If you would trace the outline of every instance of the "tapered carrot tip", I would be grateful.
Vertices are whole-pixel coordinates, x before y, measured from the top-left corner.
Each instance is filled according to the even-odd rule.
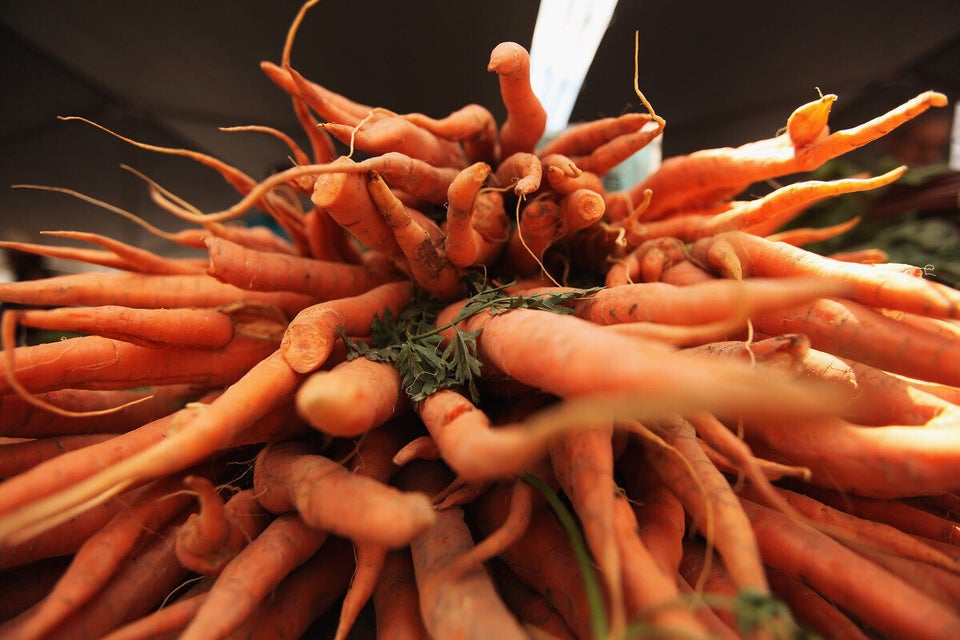
[[[529,64],[529,54],[523,46],[515,42],[507,42],[499,43],[492,51],[487,70],[502,76],[508,76],[521,69]]]
[[[794,146],[798,148],[812,144],[822,137],[829,134],[827,126],[830,112],[833,104],[838,97],[834,94],[822,95],[818,100],[810,102],[796,109],[789,118],[787,124],[787,132]]]

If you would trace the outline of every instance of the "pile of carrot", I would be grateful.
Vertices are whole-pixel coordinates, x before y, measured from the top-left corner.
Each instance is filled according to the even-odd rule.
[[[0,301],[18,305],[3,313],[0,391],[0,636],[7,639],[56,638],[301,638],[321,627],[333,638],[424,638],[957,638],[960,629],[960,293],[878,253],[823,257],[802,247],[849,227],[783,230],[806,206],[828,197],[888,185],[904,172],[829,182],[797,181],[758,199],[742,195],[751,184],[805,172],[877,138],[946,98],[929,91],[856,128],[830,131],[832,94],[799,107],[772,138],[670,158],[635,186],[608,192],[602,178],[661,134],[667,124],[637,88],[640,110],[580,124],[543,143],[546,113],[531,88],[528,52],[510,41],[493,48],[487,71],[499,77],[505,120],[477,103],[440,117],[360,104],[296,72],[289,51],[310,1],[294,19],[281,60],[261,64],[266,75],[289,96],[310,148],[269,127],[240,127],[273,136],[288,148],[292,166],[260,181],[208,154],[127,142],[204,164],[237,189],[235,205],[205,213],[143,175],[154,203],[192,225],[175,234],[146,225],[135,214],[68,190],[141,224],[200,258],[166,257],[93,233],[56,232],[94,247],[4,242],[4,247],[101,265],[110,269],[0,285]],[[75,332],[76,336],[45,345],[16,344],[19,326]],[[282,232],[232,223],[254,207],[271,215]]]

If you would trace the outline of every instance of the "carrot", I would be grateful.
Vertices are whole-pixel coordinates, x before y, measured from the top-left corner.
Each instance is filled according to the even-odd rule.
[[[533,488],[521,479],[515,479],[509,486],[510,496],[506,514],[501,525],[470,549],[451,560],[445,570],[452,576],[460,576],[481,566],[486,562],[497,556],[522,536],[529,524],[536,502]],[[507,489],[507,483],[500,483],[486,489],[491,492],[502,493]],[[443,510],[454,507],[448,504]]]
[[[0,444],[0,479],[7,479],[26,471],[40,463],[67,452],[72,451],[103,442],[114,437],[114,434],[81,434],[28,440],[11,443]]]
[[[516,152],[505,158],[498,164],[494,172],[495,179],[501,187],[511,189],[515,195],[523,197],[536,192],[541,186],[543,175],[543,166],[539,158],[535,154],[526,152]]]
[[[408,549],[388,551],[380,577],[374,588],[372,599],[374,606],[378,640],[420,640],[428,638],[419,610],[417,588],[412,560]]]
[[[614,456],[612,440],[612,423],[608,425],[599,424],[585,430],[560,435],[549,446],[550,458],[555,475],[581,523],[587,547],[598,567],[598,571],[605,586],[609,611],[610,633],[619,634],[626,627],[627,617],[621,562],[614,525],[614,502],[617,488],[614,476]]]
[[[0,493],[6,508],[0,506],[0,541],[32,527],[48,528],[80,506],[88,508],[136,484],[183,470],[223,449],[244,444],[265,442],[273,438],[291,437],[301,432],[298,423],[289,419],[293,392],[301,378],[286,363],[278,350],[262,360],[207,405],[192,404],[188,414],[182,414],[183,426],[172,433],[165,433],[165,428],[155,429],[140,441],[150,445],[88,477],[42,499],[37,499],[35,493],[29,505],[11,501],[6,491]],[[157,437],[166,434],[165,438],[157,442]],[[10,510],[16,504],[23,505]],[[16,478],[25,478],[27,473]]]
[[[855,288],[849,298],[862,304],[911,312],[933,317],[957,318],[960,293],[942,284],[872,266],[838,261],[783,243],[776,243],[754,235],[737,232],[726,232],[694,243],[691,252],[694,258],[727,274],[735,274],[738,269],[744,277],[781,277],[805,275],[850,282]],[[719,253],[728,252],[733,263],[722,261]]]
[[[677,573],[682,556],[682,542],[687,532],[686,515],[683,505],[670,488],[644,460],[642,448],[632,438],[621,457],[620,471],[626,498],[630,501],[638,525],[637,533],[662,573],[667,576],[673,576]]]
[[[577,637],[591,637],[591,620],[582,576],[565,531],[546,505],[541,504],[535,510],[523,535],[501,553],[499,557],[521,581],[541,596],[550,599],[554,606]],[[507,510],[502,503],[510,497],[501,492],[489,492],[468,505],[468,511],[479,533],[486,537],[502,525]]]
[[[283,356],[294,370],[303,373],[313,371],[323,364],[330,355],[338,336],[338,328],[348,335],[367,335],[374,318],[388,310],[395,316],[411,296],[411,286],[409,282],[396,282],[382,285],[357,296],[322,302],[304,309],[291,320],[284,333],[280,347]]]
[[[812,473],[810,481],[818,486],[849,491],[865,497],[884,498],[942,494],[956,489],[956,479],[950,473],[957,450],[953,430],[915,426],[898,426],[862,427],[837,418],[820,420],[784,420],[779,424],[746,422],[746,438],[758,454],[779,461],[810,468]]]
[[[687,583],[697,586],[697,591],[707,598],[712,597],[723,604],[715,604],[709,599],[705,600],[702,605],[711,609],[716,616],[730,629],[735,631],[739,628],[736,612],[725,604],[734,600],[739,590],[738,584],[734,581],[722,562],[718,562],[711,554],[706,545],[701,539],[687,539],[683,544],[684,551],[680,566],[680,574]]]
[[[508,607],[533,636],[537,630],[548,634],[546,638],[565,640],[575,640],[573,633],[548,598],[542,596],[527,586],[501,561],[494,559],[490,564],[498,590]]]
[[[773,592],[787,604],[795,615],[799,622],[826,638],[832,638],[836,640],[868,640],[866,633],[833,603],[827,600],[801,580],[796,579],[780,571],[767,567],[767,574]]]
[[[393,232],[398,244],[408,263],[411,276],[415,282],[433,295],[442,299],[451,299],[461,296],[463,292],[460,271],[446,260],[440,250],[438,240],[431,236],[429,228],[415,219],[406,206],[396,197],[378,174],[373,173],[367,177],[367,187],[373,201]]]
[[[61,307],[52,309],[16,311],[18,323],[25,326],[97,335],[143,346],[158,347],[164,345],[191,347],[218,348],[226,346],[237,333],[249,335],[272,324],[286,324],[286,319],[278,308],[253,303],[238,303],[216,308],[141,309],[114,305],[102,305],[94,307]]]
[[[593,173],[585,172],[570,159],[560,154],[552,154],[540,157],[543,165],[543,173],[550,188],[560,194],[565,195],[580,189],[587,189],[593,192],[603,199],[606,190],[600,177]],[[606,208],[605,199],[602,206]]]
[[[277,588],[240,627],[226,637],[230,640],[296,640],[307,635],[315,621],[334,604],[343,593],[353,566],[353,558],[347,541],[334,537],[327,540],[317,553],[286,577]]]
[[[86,638],[101,638],[108,632],[151,611],[187,576],[187,571],[181,567],[177,561],[173,542],[178,522],[174,522],[155,532],[147,532],[137,550],[126,558],[108,584],[98,592],[96,598],[77,610],[52,631],[53,637]]]
[[[525,632],[498,595],[491,577],[484,568],[476,565],[449,570],[451,563],[455,563],[465,554],[470,554],[474,548],[473,538],[464,519],[464,511],[456,506],[436,513],[436,522],[411,540],[410,548],[419,595],[419,606],[424,626],[430,635],[437,638],[526,638]],[[398,478],[399,485],[409,491],[432,494],[442,489],[450,480],[444,468],[437,463],[417,461],[404,469]]]
[[[561,212],[559,203],[549,197],[541,197],[533,200],[524,206],[520,212],[519,224],[513,230],[507,242],[505,257],[513,273],[525,276],[530,276],[543,266],[542,260],[546,251],[560,234]]]
[[[627,190],[634,201],[647,189],[652,189],[655,197],[641,218],[652,221],[667,216],[677,209],[725,200],[737,194],[753,183],[780,176],[814,170],[828,160],[873,141],[930,108],[946,106],[946,95],[929,91],[920,94],[886,113],[857,127],[836,131],[814,143],[797,148],[788,131],[776,137],[749,143],[735,148],[708,149],[666,159],[655,172]]]
[[[346,638],[357,619],[362,609],[369,600],[384,568],[389,548],[374,542],[354,542],[354,551],[356,562],[356,568],[342,602],[335,637],[339,639]],[[351,470],[356,474],[383,482],[388,483],[398,469],[392,459],[399,449],[407,431],[401,424],[391,423],[368,433],[358,444],[356,454],[351,462]]]
[[[679,635],[690,634],[694,636],[707,633],[702,624],[684,607],[676,606],[675,600],[679,599],[679,590],[672,573],[666,573],[647,546],[634,510],[623,492],[614,493],[613,508],[613,528],[617,551],[621,559],[624,600],[628,619],[632,624],[641,623],[668,630]]]
[[[856,217],[842,223],[819,228],[798,227],[784,230],[774,233],[764,233],[765,229],[755,226],[747,229],[748,232],[755,233],[775,242],[781,242],[796,246],[802,246],[813,243],[826,241],[839,236],[856,227],[861,222],[860,218]],[[868,251],[835,252],[827,255],[832,259],[847,262],[872,263],[876,264],[888,261],[888,254],[879,250],[872,249]]]
[[[385,278],[361,265],[323,261],[310,258],[252,250],[219,238],[209,238],[207,242],[210,258],[210,264],[207,273],[220,281],[245,289],[257,291],[287,291],[308,296],[315,301],[335,299],[359,294],[386,282]]]
[[[812,101],[796,109],[788,118],[786,126],[786,132],[795,148],[800,149],[819,142],[829,134],[828,123],[829,115],[833,104],[838,97],[833,94],[820,95],[818,100]]]
[[[102,640],[156,640],[161,638],[174,637],[182,631],[200,608],[206,597],[206,590],[196,593],[191,589],[192,595],[184,595],[175,601],[140,618],[123,625],[107,634]]]
[[[203,265],[201,260],[190,258],[167,258],[146,250],[103,235],[89,232],[71,231],[41,231],[42,235],[92,243],[101,246],[118,257],[126,270],[145,273],[166,274],[184,274],[201,273]]]
[[[486,108],[478,104],[467,104],[442,118],[435,119],[420,113],[405,113],[402,117],[439,137],[460,142],[469,161],[491,163],[497,159],[499,150],[498,128],[493,114]]]
[[[629,246],[636,246],[646,239],[667,236],[688,242],[727,231],[738,230],[747,230],[758,235],[768,235],[762,232],[769,227],[778,227],[816,202],[839,195],[881,188],[900,178],[906,170],[905,165],[873,178],[851,178],[829,181],[803,181],[781,187],[762,197],[754,200],[731,202],[721,211],[713,214],[679,213],[661,220],[639,223],[627,231],[627,242]]]
[[[261,504],[271,512],[278,513],[296,509],[310,527],[361,542],[373,542],[392,548],[403,546],[433,524],[436,516],[428,497],[418,493],[405,493],[375,479],[351,473],[337,462],[311,451],[308,447],[295,441],[267,445],[258,456],[254,471],[254,486]]]
[[[116,514],[128,508],[131,499],[138,494],[140,490],[134,490],[104,501],[100,504],[66,519],[62,522],[31,538],[15,542],[8,540],[0,543],[0,570],[8,570],[55,558],[63,558],[72,559],[72,554],[89,538],[104,527]]]
[[[766,309],[781,309],[797,303],[828,297],[843,296],[853,288],[845,283],[827,282],[811,278],[752,278],[744,281],[714,279],[686,286],[680,286],[659,282],[648,282],[608,287],[583,298],[575,304],[576,316],[604,325],[627,322],[653,322],[667,324],[704,324],[726,320],[743,322]]]
[[[315,82],[307,80],[289,65],[282,66],[269,61],[261,61],[260,67],[268,77],[290,95],[301,99],[323,119],[352,125],[356,124],[371,111],[372,107],[355,102],[336,92],[330,90]]]
[[[519,381],[563,397],[630,394],[624,401],[638,410],[642,388],[644,411],[653,412],[653,406],[684,405],[684,412],[713,407],[721,413],[732,411],[741,415],[774,411],[781,416],[788,405],[803,413],[824,408],[834,401],[828,388],[817,394],[818,408],[803,399],[807,393],[794,382],[782,384],[769,374],[759,375],[748,366],[671,351],[660,344],[645,343],[634,337],[616,335],[588,321],[574,317],[528,309],[516,309],[497,315],[477,314],[463,323],[462,330],[482,330],[477,341],[481,362]],[[542,418],[556,426],[575,423],[583,414],[571,409],[577,404],[564,403]],[[578,362],[576,376],[557,366],[556,362]],[[590,413],[600,419],[599,407],[595,403]],[[687,390],[692,388],[700,391],[694,399]],[[604,355],[612,353],[622,356],[612,360]]]
[[[422,161],[432,166],[462,168],[468,163],[462,148],[458,144],[441,138],[400,116],[389,114],[385,114],[380,117],[351,125],[329,122],[322,124],[321,128],[345,144],[371,155],[379,156],[389,152],[397,152]]]
[[[223,568],[197,612],[181,635],[184,640],[224,636],[245,621],[284,577],[311,557],[327,540],[327,533],[316,530],[304,523],[296,513],[288,513],[277,517]]]
[[[437,460],[443,458],[435,439],[431,436],[427,435],[414,438],[401,448],[393,458],[394,464],[401,467],[414,460],[420,459],[429,460]]]
[[[163,266],[151,265],[147,269],[143,264],[137,265],[111,251],[97,250],[71,246],[61,246],[11,241],[0,241],[0,248],[60,259],[76,261],[91,265],[95,265],[114,269],[140,272],[170,274],[195,273],[202,273],[202,267],[194,261],[186,262],[177,262],[172,259],[163,259],[158,256],[151,256],[159,261],[163,261]],[[56,233],[45,232],[49,235],[56,235]]]
[[[603,145],[622,135],[634,133],[652,121],[652,117],[647,113],[628,112],[618,116],[602,118],[575,124],[568,127],[559,133],[551,140],[545,142],[539,153],[543,157],[553,154],[560,154],[568,156],[583,156],[588,155]]]
[[[732,579],[739,589],[748,589],[761,593],[769,591],[754,533],[728,482],[705,455],[696,440],[693,425],[682,419],[659,422],[649,428],[657,438],[646,435],[642,439],[644,458],[683,503],[695,526],[708,542],[716,547]]]
[[[491,171],[490,164],[478,162],[461,171],[450,184],[447,194],[447,210],[444,227],[444,237],[443,252],[448,261],[455,266],[463,268],[474,264],[479,254],[484,240],[472,223],[474,206],[479,192]]]
[[[758,314],[754,319],[756,329],[769,333],[793,332],[807,334],[813,348],[894,373],[955,386],[960,379],[953,354],[956,342],[917,327],[896,320],[864,304],[849,300],[822,299],[810,304],[791,307],[781,311]]]
[[[866,625],[891,638],[945,638],[954,636],[960,628],[960,619],[954,609],[942,604],[809,526],[789,519],[775,511],[742,499],[743,506],[756,532],[765,563],[796,579],[801,579]]]
[[[344,437],[356,436],[375,428],[409,408],[402,390],[399,371],[390,363],[376,362],[360,357],[340,363],[330,369],[313,373],[299,388],[296,398],[298,413],[316,429],[333,436]]]
[[[202,476],[191,475],[184,478],[183,483],[187,488],[196,493],[199,503],[199,511],[189,517],[177,534],[176,546],[177,556],[185,568],[202,575],[217,575],[229,561],[233,559],[248,542],[259,534],[268,523],[268,516],[250,490],[239,491],[225,504],[210,480]]]
[[[532,153],[545,130],[547,115],[541,103],[532,90],[530,83],[530,60],[528,51],[522,46],[514,42],[504,42],[499,44],[492,50],[487,70],[498,74],[501,97],[507,112],[507,117],[500,129],[500,159],[507,158],[517,152]]]
[[[82,306],[113,305],[152,309],[182,307],[216,307],[239,302],[255,302],[275,305],[290,316],[314,302],[307,296],[285,292],[252,292],[220,282],[206,275],[164,275],[121,273],[79,273],[60,275],[37,280],[0,283],[0,301],[37,306]]]
[[[144,531],[155,531],[166,525],[184,511],[189,502],[189,497],[172,495],[176,489],[178,477],[169,477],[139,495],[128,509],[117,514],[99,531],[86,540],[76,553],[70,565],[50,591],[45,599],[18,620],[17,635],[21,638],[43,638],[69,616],[90,604],[119,568],[133,552]]]
[[[661,135],[665,123],[659,119],[654,119],[655,123],[654,127],[644,126],[635,131],[619,135],[596,148],[587,155],[582,157],[578,156],[573,157],[577,164],[585,171],[601,177],[607,174],[620,164],[644,148],[654,140]]]
[[[278,335],[272,338],[235,336],[227,346],[217,349],[190,347],[145,347],[118,340],[96,336],[81,336],[60,341],[5,350],[5,380],[0,381],[0,392],[8,393],[14,390],[11,375],[24,388],[34,392],[66,387],[101,389],[123,389],[141,386],[188,383],[212,387],[231,383],[276,348]]]

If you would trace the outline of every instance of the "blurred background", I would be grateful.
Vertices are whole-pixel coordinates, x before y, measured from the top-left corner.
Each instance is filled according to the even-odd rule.
[[[172,254],[180,250],[121,217],[67,195],[12,187],[23,183],[71,188],[132,212],[171,232],[184,225],[150,203],[143,180],[120,167],[130,165],[206,212],[230,206],[238,197],[215,173],[189,160],[141,151],[81,122],[58,120],[58,116],[84,116],[132,138],[152,144],[188,148],[214,155],[259,178],[287,164],[287,149],[269,135],[219,131],[219,127],[255,124],[276,127],[303,141],[287,97],[259,70],[261,60],[279,61],[288,28],[301,5],[300,0],[137,0],[7,0],[0,2],[0,238],[50,243],[39,231],[61,229],[99,231],[152,250]],[[760,1],[679,3],[662,0],[620,0],[604,22],[595,56],[575,96],[568,120],[584,120],[644,109],[634,93],[634,32],[639,33],[638,86],[667,122],[660,153],[669,156],[717,146],[733,146],[777,134],[794,108],[817,97],[819,91],[839,95],[831,117],[832,129],[847,128],[876,116],[927,88],[948,94],[944,135],[932,142],[938,163],[949,158],[955,99],[960,93],[960,3],[955,0],[807,0],[803,2]],[[530,48],[541,3],[535,0],[464,2],[377,0],[324,0],[308,12],[292,53],[292,65],[308,78],[356,100],[400,112],[420,111],[437,118],[473,101],[502,116],[496,76],[485,71],[490,51],[500,41],[514,40]],[[862,170],[891,152],[873,144],[851,157],[852,166],[831,166],[834,172]],[[593,50],[564,35],[561,51],[589,61]],[[78,270],[82,266],[49,261],[41,267],[58,271]],[[553,11],[569,12],[560,1]]]

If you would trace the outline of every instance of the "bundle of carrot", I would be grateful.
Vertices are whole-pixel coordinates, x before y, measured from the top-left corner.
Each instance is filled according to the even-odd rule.
[[[192,159],[220,173],[239,193],[236,205],[205,213],[143,175],[155,203],[195,226],[164,238],[199,251],[203,259],[165,257],[92,233],[56,232],[97,248],[18,243],[3,246],[110,267],[105,271],[0,285],[0,300],[19,305],[3,314],[0,444],[0,636],[7,638],[300,638],[327,619],[337,639],[375,629],[377,638],[960,638],[960,326],[960,293],[878,253],[827,257],[801,247],[847,228],[779,230],[808,205],[825,197],[887,185],[903,172],[830,182],[795,182],[758,199],[736,199],[752,183],[808,171],[947,101],[941,93],[927,92],[858,127],[830,132],[831,94],[798,108],[773,138],[671,158],[641,183],[616,193],[605,190],[602,177],[660,135],[666,124],[638,90],[642,111],[580,124],[542,145],[546,114],[530,86],[528,51],[508,41],[492,50],[488,71],[497,74],[507,115],[501,123],[477,103],[440,118],[359,104],[297,73],[290,61],[291,44],[311,2],[294,18],[281,62],[261,68],[290,97],[311,149],[268,127],[241,127],[273,135],[289,147],[293,166],[261,181],[198,151],[131,144]],[[56,344],[16,345],[21,325],[77,332]],[[271,214],[284,233],[229,223],[255,207]],[[69,191],[137,221],[135,214]]]

